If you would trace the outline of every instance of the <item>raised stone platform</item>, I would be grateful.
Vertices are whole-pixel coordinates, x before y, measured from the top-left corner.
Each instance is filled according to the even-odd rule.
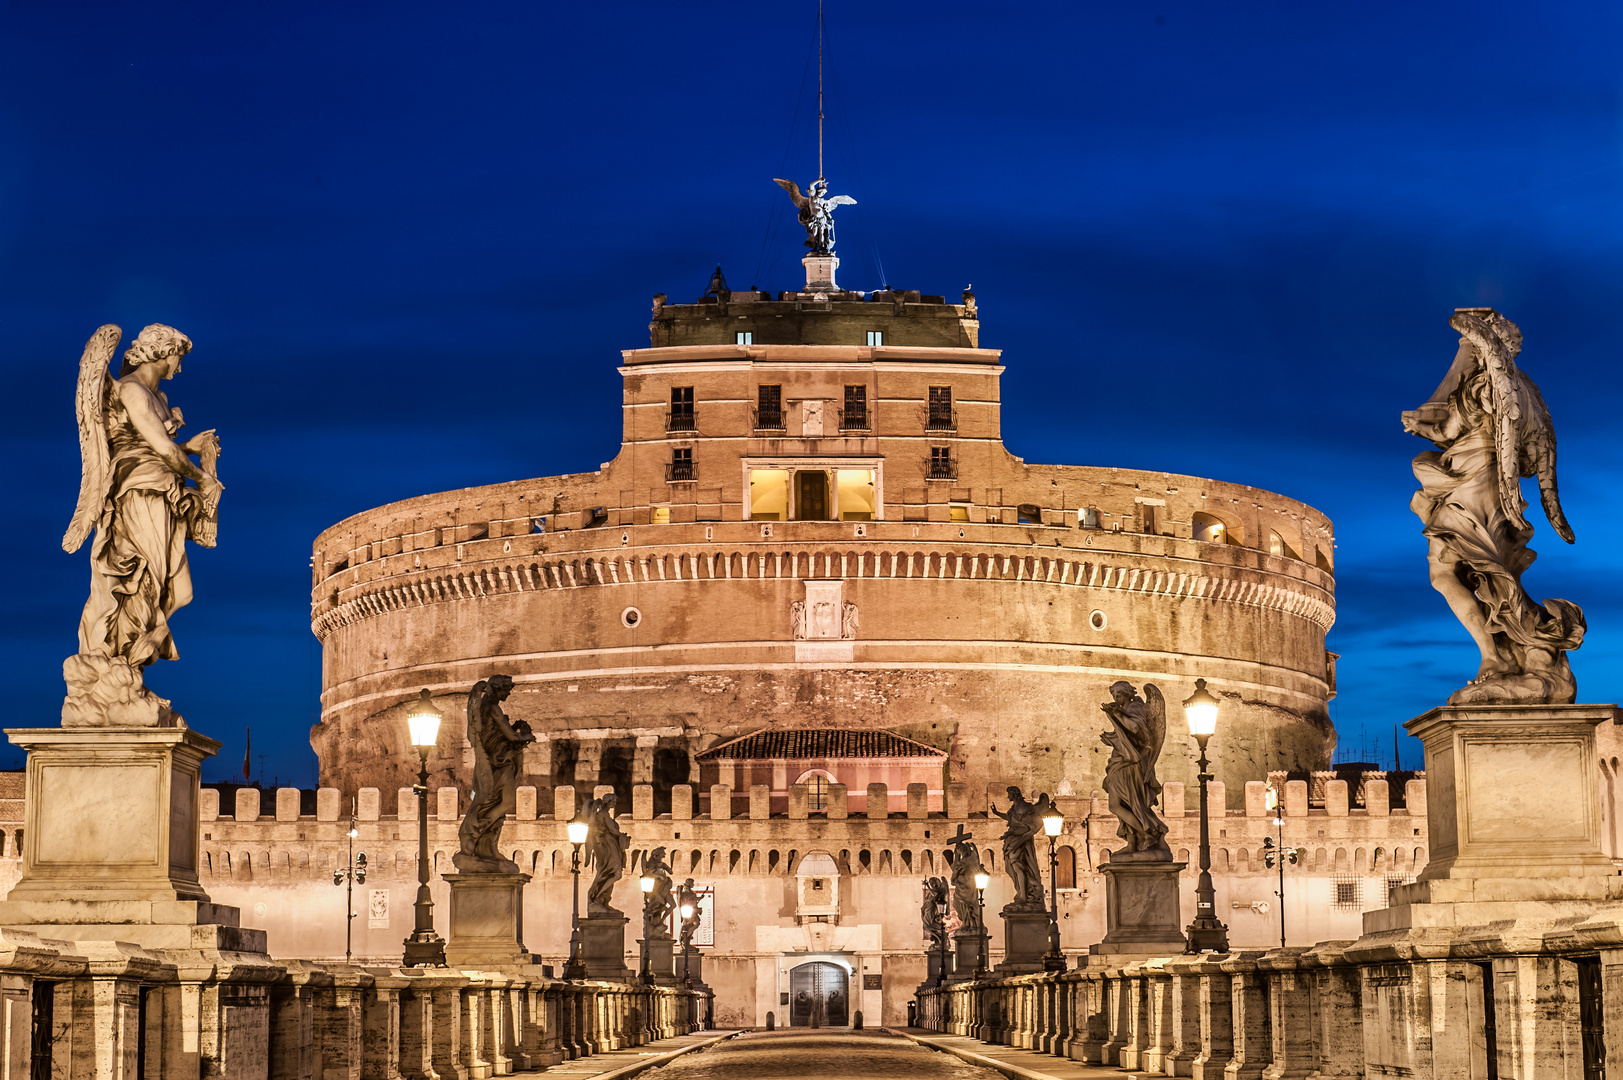
[[[450,887],[449,930],[445,947],[445,961],[452,966],[507,967],[533,963],[533,958],[523,944],[523,889],[532,878],[521,873],[480,872],[476,873],[445,873],[441,875]]]
[[[1090,949],[1090,955],[1118,957],[1178,955],[1186,949],[1187,941],[1180,929],[1179,873],[1188,865],[1182,862],[1118,862],[1113,860],[1098,867],[1106,879],[1107,934],[1099,943]]]

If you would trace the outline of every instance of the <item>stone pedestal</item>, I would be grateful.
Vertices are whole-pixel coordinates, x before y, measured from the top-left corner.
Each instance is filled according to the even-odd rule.
[[[835,292],[840,290],[835,281],[835,276],[840,260],[832,255],[807,255],[802,260],[807,276],[806,292]]]
[[[985,931],[977,929],[972,931],[959,931],[952,934],[955,955],[952,972],[948,977],[949,982],[972,981],[977,970],[986,968],[987,936]]]
[[[667,933],[662,933],[656,930],[645,942],[639,941],[639,945],[645,945],[648,953],[650,974],[656,985],[669,986],[675,985],[680,981],[673,972],[673,961],[674,939]]]
[[[484,967],[521,965],[535,962],[523,945],[523,890],[531,876],[520,873],[482,872],[478,873],[446,873],[441,875],[450,887],[449,928],[445,949],[446,963],[451,966]]]
[[[1107,933],[1099,944],[1090,949],[1090,955],[1176,956],[1184,952],[1187,942],[1180,928],[1179,874],[1188,864],[1180,862],[1123,862],[1110,861],[1099,866],[1106,879]]]
[[[1365,913],[1365,933],[1467,918],[1477,923],[1538,913],[1549,918],[1623,895],[1623,881],[1600,847],[1600,816],[1594,728],[1617,717],[1614,705],[1468,705],[1437,708],[1404,725],[1425,744],[1430,859],[1415,883],[1394,888],[1391,908]],[[1469,915],[1451,910],[1457,905],[1474,905]],[[1429,912],[1413,910],[1427,904]]]
[[[1049,936],[1049,915],[1045,910],[1029,911],[1006,908],[1001,913],[1004,923],[1006,944],[1004,960],[994,967],[995,976],[1002,977],[1044,971],[1044,957],[1048,950]]]
[[[945,960],[946,973],[950,980],[952,969],[952,958],[950,954],[944,957],[940,950],[932,948],[926,953],[927,963],[927,971],[926,980],[920,986],[926,988],[937,986],[941,978],[943,961]]]
[[[579,920],[581,935],[581,959],[589,979],[625,982],[632,981],[636,974],[624,963],[625,947],[625,931],[629,919],[624,915],[583,915]]]
[[[222,744],[179,725],[172,727],[7,729],[9,741],[28,751],[22,878],[0,905],[0,924],[51,938],[77,940],[119,940],[150,948],[193,948],[265,953],[265,932],[240,928],[238,909],[213,904],[199,882],[199,768]]]

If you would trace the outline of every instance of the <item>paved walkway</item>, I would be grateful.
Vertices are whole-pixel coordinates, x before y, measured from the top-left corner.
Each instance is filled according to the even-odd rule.
[[[647,1070],[667,1064],[687,1054],[730,1038],[735,1033],[728,1031],[700,1031],[631,1048],[608,1052],[559,1063],[543,1071],[523,1072],[514,1075],[544,1077],[568,1077],[574,1080],[624,1080]],[[660,1080],[667,1074],[659,1073]]]
[[[899,1033],[922,1046],[927,1046],[1015,1080],[1120,1080],[1143,1074],[1130,1070],[1086,1064],[1034,1051],[984,1043],[964,1036],[936,1034],[922,1029],[898,1029]]]
[[[784,1080],[809,1076],[818,1080],[1003,1080],[999,1073],[971,1065],[951,1055],[934,1051],[884,1029],[853,1031],[845,1029],[793,1030],[771,1032],[753,1031],[681,1057],[654,1072],[645,1074],[642,1080]]]

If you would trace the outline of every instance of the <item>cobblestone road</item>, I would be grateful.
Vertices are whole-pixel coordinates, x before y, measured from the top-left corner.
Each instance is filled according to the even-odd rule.
[[[801,1031],[751,1032],[687,1055],[665,1066],[643,1074],[643,1080],[771,1080],[806,1077],[818,1080],[879,1080],[886,1077],[902,1080],[1004,1080],[1000,1073],[972,1066],[948,1054],[923,1048],[904,1038],[875,1031]]]

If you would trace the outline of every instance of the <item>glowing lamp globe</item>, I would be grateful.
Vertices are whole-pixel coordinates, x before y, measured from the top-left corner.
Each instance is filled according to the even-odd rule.
[[[423,689],[418,700],[412,704],[407,713],[407,720],[412,744],[424,758],[436,745],[443,714],[432,705],[429,689]]]
[[[1042,819],[1045,836],[1053,837],[1060,837],[1064,824],[1064,816],[1056,809],[1052,809],[1043,815]]]
[[[690,919],[694,913],[694,907],[690,904],[683,904],[680,909],[681,918],[685,920]]]
[[[1219,700],[1206,689],[1206,680],[1197,678],[1195,691],[1184,703],[1190,734],[1197,737],[1207,737],[1215,732],[1218,710]]]
[[[654,877],[645,875],[640,878],[640,883],[641,891],[646,894],[652,892],[656,883]]]
[[[974,876],[974,882],[977,889],[984,891],[990,883],[990,875],[984,871],[979,871]]]
[[[589,831],[589,824],[585,821],[577,819],[569,822],[566,827],[567,834],[569,842],[574,845],[580,845],[586,841]]]

